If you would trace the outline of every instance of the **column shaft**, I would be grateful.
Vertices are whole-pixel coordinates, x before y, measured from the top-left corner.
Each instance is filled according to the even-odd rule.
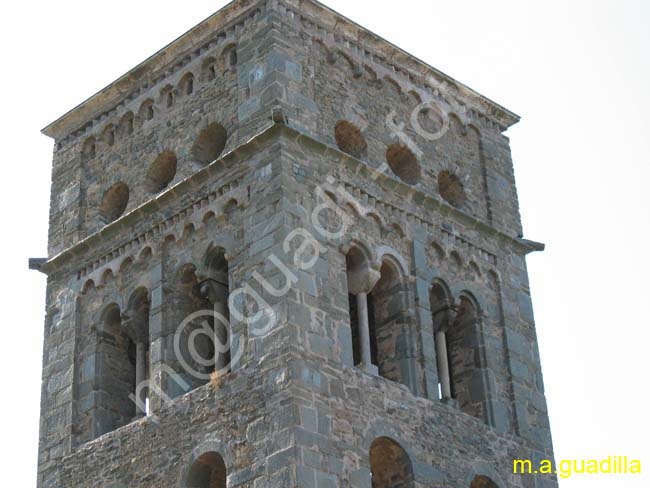
[[[139,341],[136,345],[136,389],[135,393],[138,399],[136,414],[139,416],[146,414],[145,408],[146,396],[146,389],[141,387],[142,383],[146,380],[146,351],[145,344]]]
[[[362,368],[366,371],[371,371],[372,367],[371,358],[371,350],[369,326],[367,295],[366,293],[359,293],[356,295],[360,345]]]
[[[436,350],[438,369],[439,380],[441,385],[442,397],[443,400],[451,399],[451,393],[450,376],[446,340],[446,334],[443,330],[436,333]]]

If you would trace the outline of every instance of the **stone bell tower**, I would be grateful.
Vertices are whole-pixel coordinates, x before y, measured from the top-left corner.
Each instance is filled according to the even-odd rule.
[[[555,478],[512,475],[512,459],[552,459],[553,455],[525,261],[526,254],[544,247],[523,238],[508,140],[502,133],[519,119],[516,115],[315,1],[311,0],[236,0],[44,129],[55,140],[48,257],[29,264],[48,276],[43,367],[38,486],[44,488],[113,487],[143,488],[334,487],[374,488],[556,486]]]

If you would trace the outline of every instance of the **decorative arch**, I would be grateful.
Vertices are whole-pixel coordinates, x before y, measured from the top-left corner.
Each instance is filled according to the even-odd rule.
[[[92,136],[87,138],[84,142],[82,146],[81,155],[82,153],[82,158],[85,162],[96,157],[96,140],[94,136]]]
[[[113,281],[115,277],[113,273],[112,269],[108,268],[102,274],[100,280],[100,285],[103,286]]]
[[[394,89],[394,90],[400,97],[404,95],[404,92],[401,86],[395,79],[388,75],[385,75],[383,79],[390,86]]]
[[[86,280],[81,289],[81,294],[83,295],[95,289],[96,287],[95,283],[93,279],[89,279],[87,280]]]
[[[235,70],[238,64],[238,60],[237,45],[234,43],[230,43],[224,47],[222,51],[220,56],[221,64],[223,71],[228,71]]]
[[[152,99],[148,99],[143,101],[139,109],[138,113],[138,117],[141,122],[146,121],[152,120],[155,114],[154,111],[154,102]]]
[[[398,269],[401,276],[404,277],[408,276],[409,272],[409,266],[407,260],[395,249],[389,246],[381,245],[376,248],[376,256],[375,261],[376,265],[380,266],[384,260],[387,260],[393,264]]]
[[[201,72],[201,76],[204,82],[209,82],[215,80],[217,77],[217,59],[213,56],[208,56],[202,63]]]
[[[194,91],[195,87],[194,79],[194,73],[188,72],[182,77],[179,83],[179,93],[183,96],[187,96],[191,95]]]
[[[110,147],[114,145],[115,141],[115,127],[112,123],[108,123],[110,124],[107,124],[103,131],[102,139],[103,139],[104,144],[105,144]]]
[[[134,129],[134,114],[130,111],[126,112],[120,120],[119,125],[119,129],[120,137],[124,138],[132,134]]]
[[[175,96],[173,86],[168,84],[161,89],[160,94],[160,101],[162,106],[167,109],[171,109],[175,102]]]
[[[140,262],[144,262],[151,258],[153,255],[153,251],[152,247],[147,245],[142,248],[138,254],[137,261]]]

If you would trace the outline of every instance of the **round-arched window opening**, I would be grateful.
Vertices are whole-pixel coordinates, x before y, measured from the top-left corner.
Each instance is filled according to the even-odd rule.
[[[367,142],[360,129],[352,123],[345,120],[339,120],[335,126],[335,136],[336,142],[340,150],[357,158],[363,157],[367,149]]]
[[[126,209],[129,199],[129,194],[130,194],[128,186],[122,182],[118,182],[112,186],[104,193],[101,210],[104,218],[107,223],[115,220],[121,216]]]
[[[149,168],[145,185],[145,190],[152,194],[158,193],[168,186],[175,177],[177,169],[177,158],[174,152],[169,150],[166,150],[159,154]]]
[[[477,475],[470,484],[470,488],[498,488],[498,485],[489,478],[482,475]]]
[[[407,184],[413,185],[418,183],[421,175],[420,166],[413,152],[407,147],[401,144],[394,144],[388,147],[386,154],[387,163],[395,175]]]
[[[200,456],[192,465],[189,471],[186,486],[189,488],[226,488],[227,473],[225,463],[221,455],[215,452],[209,452]]]
[[[466,194],[462,183],[458,177],[449,171],[443,171],[438,174],[438,188],[440,196],[448,203],[456,207],[460,207],[466,202]]]
[[[391,488],[395,487],[406,488],[413,488],[415,484],[412,465],[408,455],[404,449],[395,441],[386,437],[382,437],[375,440],[372,444],[370,450],[370,464],[373,488]]]
[[[227,133],[224,127],[220,124],[216,123],[212,123],[202,130],[199,134],[191,150],[192,157],[201,164],[206,165],[211,163],[219,158],[225,147],[227,140]]]

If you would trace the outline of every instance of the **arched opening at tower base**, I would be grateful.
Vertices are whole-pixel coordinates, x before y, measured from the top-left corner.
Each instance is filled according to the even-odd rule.
[[[498,488],[498,485],[486,476],[481,475],[477,475],[472,481],[469,488]]]
[[[412,465],[408,455],[404,449],[395,441],[387,437],[381,437],[373,441],[370,450],[370,461],[372,488],[415,488],[414,478]]]
[[[215,452],[207,452],[194,461],[189,471],[186,484],[186,488],[226,488],[226,483],[227,475],[225,463],[221,455]]]

